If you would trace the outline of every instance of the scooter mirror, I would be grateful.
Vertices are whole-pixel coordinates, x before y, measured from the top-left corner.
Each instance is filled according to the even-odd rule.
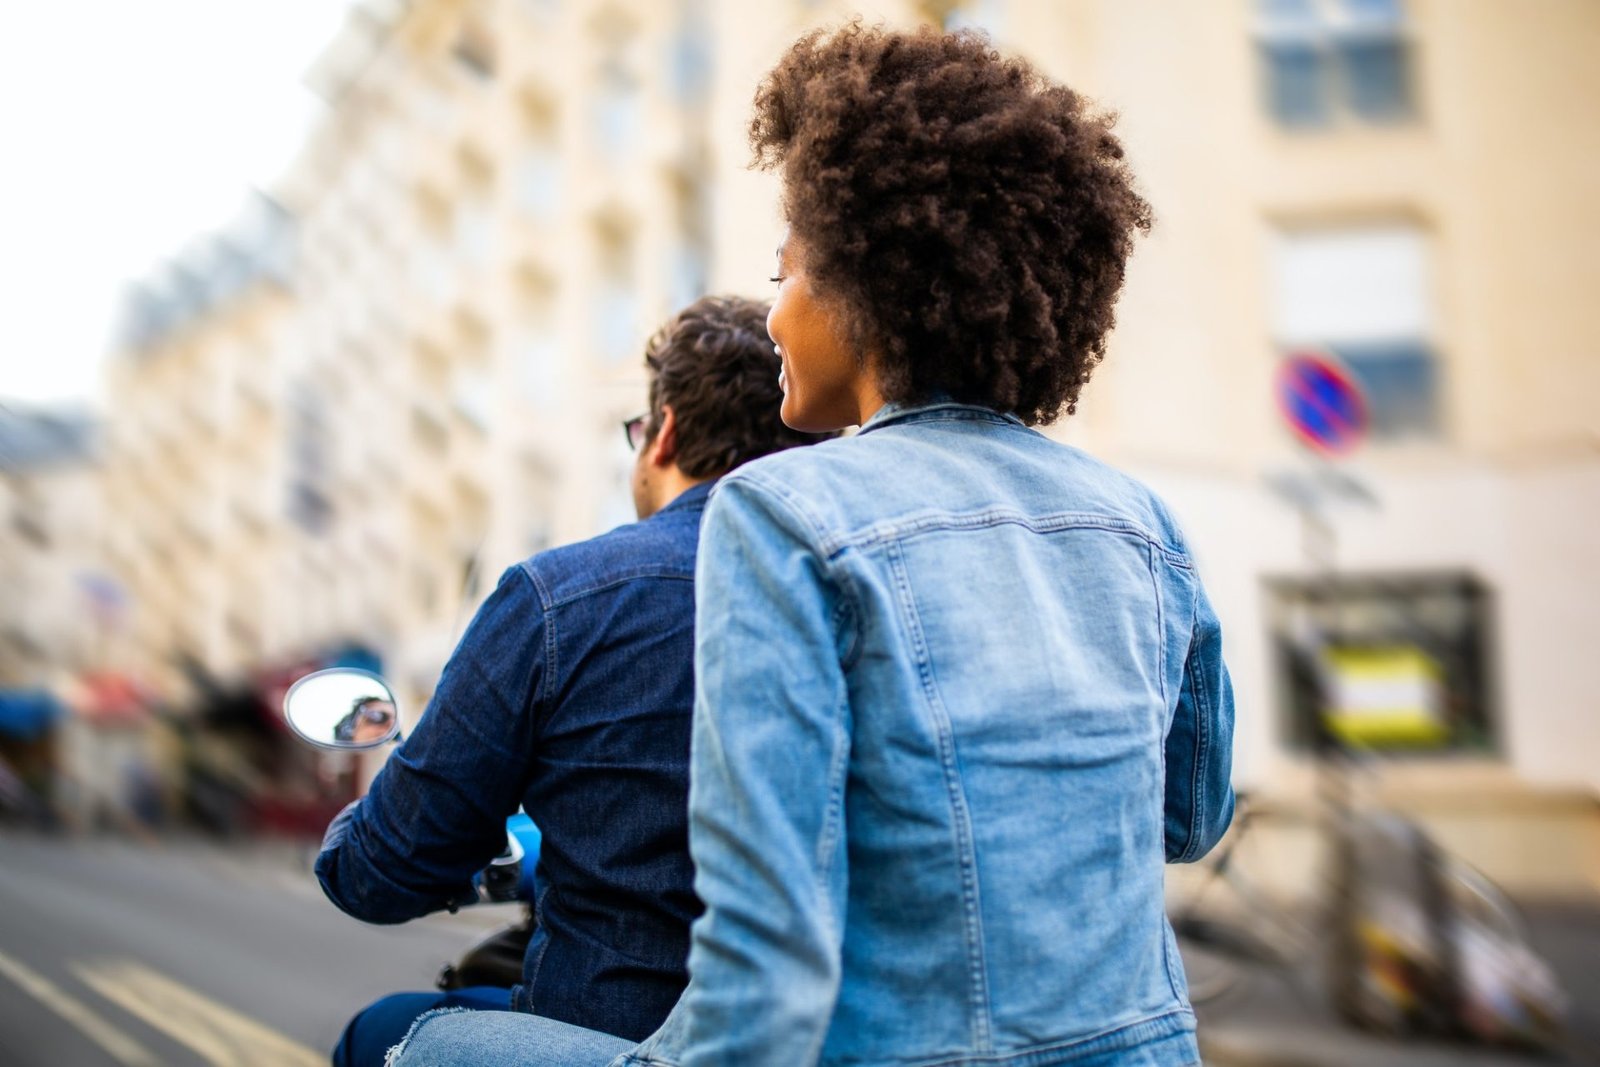
[[[356,750],[376,747],[398,736],[399,728],[395,698],[382,678],[369,672],[351,668],[334,668],[316,672],[298,679],[284,697],[284,714],[291,728],[305,740],[319,747],[341,750]]]

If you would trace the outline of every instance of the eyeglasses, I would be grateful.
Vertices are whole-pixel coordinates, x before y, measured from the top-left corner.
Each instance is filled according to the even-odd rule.
[[[650,420],[650,414],[642,414],[626,420],[622,424],[627,443],[630,450],[636,451],[644,445],[647,439],[647,430]]]
[[[363,705],[359,710],[359,717],[362,721],[376,725],[387,725],[391,719],[391,713],[386,708],[369,705]]]

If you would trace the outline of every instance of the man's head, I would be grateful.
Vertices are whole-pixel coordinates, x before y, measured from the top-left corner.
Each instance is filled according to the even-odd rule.
[[[382,739],[387,736],[393,725],[395,709],[393,703],[380,697],[364,696],[354,699],[351,709],[335,727],[335,740],[363,744]]]
[[[650,371],[649,412],[643,426],[632,478],[633,499],[640,519],[650,516],[691,485],[721,476],[745,462],[788,448],[817,442],[833,435],[802,434],[786,427],[779,418],[783,398],[778,379],[781,364],[766,330],[767,304],[736,297],[704,296],[666,323],[649,341],[644,358]]]

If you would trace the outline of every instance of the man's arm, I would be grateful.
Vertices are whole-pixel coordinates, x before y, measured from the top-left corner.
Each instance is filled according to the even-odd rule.
[[[705,914],[693,925],[689,984],[677,1013],[683,1024],[663,1031],[663,1054],[686,1067],[792,1065],[817,1061],[839,989],[841,942],[847,880],[842,801],[851,729],[836,626],[841,601],[803,520],[774,494],[735,475],[720,485],[704,519],[696,582],[696,700],[691,765],[690,844]]]
[[[1235,802],[1231,785],[1234,703],[1231,682],[1222,655],[1220,622],[1196,576],[1194,620],[1176,710],[1166,741],[1165,831],[1168,862],[1191,862],[1204,856],[1219,841],[1231,822]]]
[[[373,780],[367,796],[351,805],[331,824],[314,868],[326,894],[342,911],[372,923],[398,923],[475,897],[470,878],[505,847],[505,820],[519,805],[533,748],[533,711],[543,676],[544,632],[542,605],[532,579],[519,567],[506,571],[459,643],[419,724]]]

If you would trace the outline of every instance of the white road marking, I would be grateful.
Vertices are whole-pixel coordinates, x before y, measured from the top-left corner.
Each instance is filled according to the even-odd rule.
[[[0,953],[0,973],[70,1023],[109,1054],[113,1059],[127,1067],[160,1067],[159,1061],[141,1045],[106,1021],[100,1013],[63,991],[51,981],[4,953]]]
[[[329,1054],[314,1051],[234,1009],[223,1005],[158,972],[130,960],[73,965],[73,972],[87,985],[112,1002],[195,1051],[213,1067],[325,1067]]]

